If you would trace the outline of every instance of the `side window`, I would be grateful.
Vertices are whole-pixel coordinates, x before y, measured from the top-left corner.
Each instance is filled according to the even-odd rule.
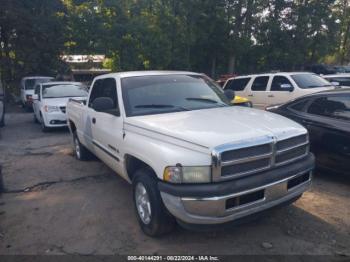
[[[308,103],[309,100],[305,99],[304,100],[296,102],[290,106],[288,107],[291,108],[293,110],[301,112],[304,111],[305,107]]]
[[[269,76],[262,76],[260,77],[256,77],[256,78],[253,83],[251,89],[253,91],[266,91],[269,79]]]
[[[275,76],[273,79],[271,86],[271,91],[290,91],[290,89],[286,86],[290,87],[292,86],[291,82],[286,77],[282,76]]]
[[[237,79],[229,80],[229,81],[226,86],[225,89],[229,89],[235,91],[242,91],[244,90],[246,86],[249,82],[251,78],[241,78]]]
[[[88,106],[91,107],[93,102],[96,98],[105,97],[111,98],[113,100],[115,108],[118,108],[118,103],[117,94],[116,83],[115,79],[111,78],[105,78],[107,79],[102,79],[96,80],[93,86],[92,87],[91,93]]]
[[[344,95],[342,96],[338,96],[324,97],[316,99],[310,106],[307,113],[323,116],[337,119],[350,120],[350,96],[348,95]]]

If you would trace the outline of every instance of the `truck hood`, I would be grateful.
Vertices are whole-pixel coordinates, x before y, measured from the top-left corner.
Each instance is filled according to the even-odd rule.
[[[142,129],[145,131],[152,132],[198,145],[211,149],[224,144],[246,141],[250,141],[264,137],[273,137],[279,140],[306,133],[306,129],[295,122],[279,115],[257,109],[235,106],[233,107],[218,108],[156,115],[141,116],[126,118],[125,127],[127,129],[133,130],[132,128]]]
[[[63,97],[59,98],[44,98],[45,100],[45,105],[54,106],[66,106],[69,100],[70,99],[72,98],[76,100],[86,100],[86,97]]]

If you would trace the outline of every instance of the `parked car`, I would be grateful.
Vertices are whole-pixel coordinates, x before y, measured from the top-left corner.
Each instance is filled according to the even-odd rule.
[[[176,220],[183,224],[221,224],[251,215],[278,205],[290,203],[300,197],[310,184],[314,160],[313,155],[309,153],[307,130],[300,125],[284,117],[264,111],[231,105],[232,91],[224,91],[205,75],[189,72],[142,71],[110,74],[95,78],[86,102],[70,100],[67,106],[67,117],[74,144],[74,150],[77,160],[87,160],[91,151],[122,177],[133,185],[134,204],[138,220],[143,231],[149,236],[157,236],[171,231]]]
[[[20,85],[20,92],[21,102],[24,108],[29,109],[33,108],[32,107],[32,96],[34,93],[34,88],[37,84],[51,81],[55,78],[44,76],[33,76],[29,77],[26,77],[22,78]]]
[[[224,90],[232,90],[236,92],[236,95],[249,98],[255,107],[262,109],[265,109],[267,106],[286,103],[286,102],[305,95],[326,90],[334,89],[335,87],[327,81],[316,74],[303,72],[290,72],[288,73],[273,73],[242,76],[229,79],[224,86]]]
[[[343,87],[350,87],[350,74],[347,74],[343,73],[345,74],[340,74],[330,75],[324,76],[325,79],[333,84],[333,85]]]
[[[54,127],[62,127],[67,126],[66,110],[66,106],[69,99],[73,98],[79,100],[85,100],[88,94],[86,87],[82,84],[77,82],[48,82],[36,85],[33,96],[33,101],[34,121],[40,123],[43,133]]]
[[[2,85],[1,80],[0,83],[0,127],[3,127],[5,124],[5,91]]]
[[[329,170],[335,173],[350,174],[350,165],[349,161],[350,157],[350,89],[344,88],[319,93],[300,98],[280,106],[272,107],[268,108],[269,111],[283,115],[303,125],[308,129],[310,137],[311,150],[316,156],[316,160],[318,168]]]

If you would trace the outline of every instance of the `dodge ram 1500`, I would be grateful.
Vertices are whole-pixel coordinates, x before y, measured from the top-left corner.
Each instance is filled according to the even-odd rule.
[[[130,72],[109,74],[95,78],[87,101],[69,101],[67,107],[67,115],[69,127],[72,134],[75,154],[79,160],[87,160],[90,154],[94,154],[121,176],[133,185],[133,199],[138,220],[142,229],[147,235],[156,236],[169,232],[177,222],[188,225],[221,224],[263,211],[272,207],[292,202],[299,198],[310,186],[314,164],[314,157],[309,151],[309,141],[306,129],[291,120],[272,113],[250,108],[231,106],[232,93],[223,91],[209,78],[204,75],[190,72],[176,72],[151,71],[147,72]]]

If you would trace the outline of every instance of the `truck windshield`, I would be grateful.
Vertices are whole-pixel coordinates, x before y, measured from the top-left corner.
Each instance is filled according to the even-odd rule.
[[[122,79],[122,90],[125,109],[127,117],[136,116],[166,113],[204,109],[230,106],[230,102],[226,97],[221,89],[208,78],[203,76],[193,75],[159,75],[157,76],[149,76],[131,77]]]
[[[80,85],[44,85],[42,90],[43,98],[52,98],[73,97],[87,97],[88,93],[87,94],[87,90],[84,86]]]
[[[291,76],[300,88],[305,89],[311,88],[328,87],[333,85],[321,77],[315,74],[297,74]]]
[[[41,83],[45,83],[50,81],[53,79],[49,77],[47,78],[34,78],[25,80],[25,90],[33,90],[36,85]]]

